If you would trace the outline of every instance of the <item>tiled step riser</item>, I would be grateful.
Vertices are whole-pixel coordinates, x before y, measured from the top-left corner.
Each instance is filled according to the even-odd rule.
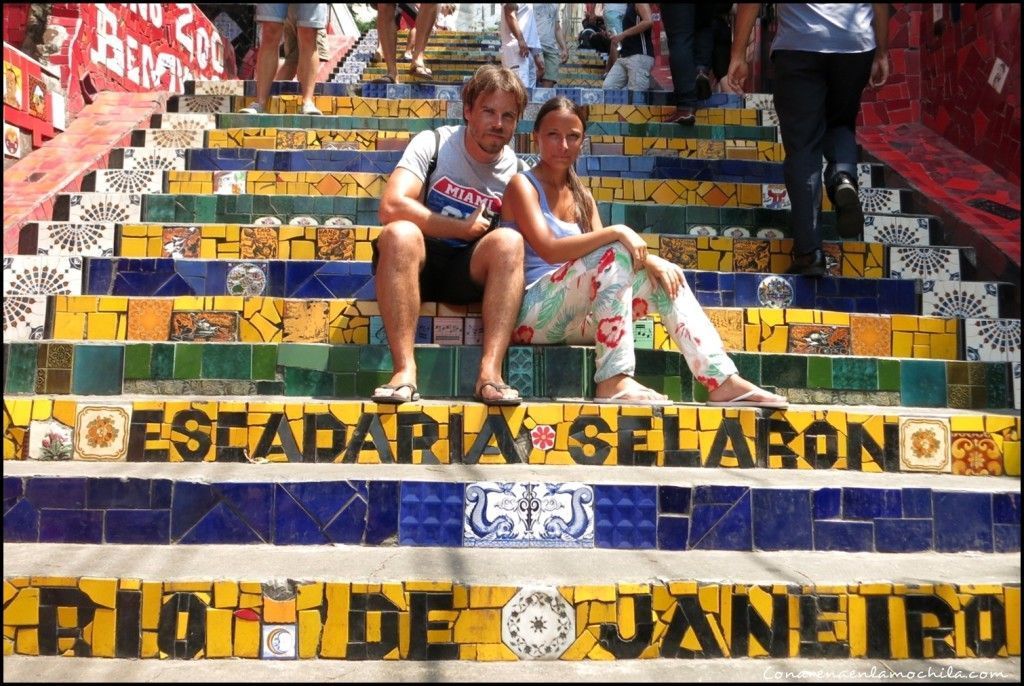
[[[123,400],[40,398],[5,398],[4,460],[74,460],[126,462],[316,463],[434,465],[559,465],[591,468],[621,466],[724,469],[801,470],[882,473],[912,473],[1020,476],[1020,417],[1001,414],[955,414],[921,417],[865,413],[862,409],[761,411],[679,406],[660,408],[603,406],[570,402],[530,403],[502,411],[471,402],[411,403],[397,408],[356,401],[266,399]],[[885,498],[871,500],[881,507]]]
[[[621,585],[475,585],[439,580],[398,581],[379,585],[310,578],[297,582],[224,579],[164,582],[156,578],[4,578],[10,589],[9,629],[14,654],[194,660],[206,658],[292,659],[513,661],[543,659],[569,661],[650,658],[871,658],[876,659],[1020,656],[1020,588],[1011,584],[963,585],[948,584],[746,585],[677,580]]]
[[[536,548],[757,551],[804,550],[874,553],[964,552],[1013,553],[1020,551],[1020,492],[960,492],[927,488],[760,488],[744,486],[674,486],[475,481],[469,482],[406,481],[200,482],[167,479],[4,476],[4,543],[76,543],[81,544],[216,545],[221,544],[439,546],[449,548]]]
[[[187,343],[131,343],[98,345],[83,343],[4,343],[5,394],[144,395],[186,396],[192,394],[351,398],[366,397],[392,367],[379,317],[370,317],[375,336],[372,344],[346,348],[303,344]],[[735,353],[731,355],[744,377],[760,385],[783,390],[792,402],[863,404],[880,406],[939,407],[986,410],[1012,408],[1012,362],[917,361],[902,359],[842,358]],[[555,397],[593,397],[594,352],[585,348],[537,347],[515,347],[504,359],[505,374],[526,399],[537,400]],[[418,326],[416,357],[420,372],[419,391],[427,398],[471,398],[475,385],[479,360],[480,319],[472,318],[472,333],[438,348],[423,347],[442,337],[434,328],[450,324],[447,318],[422,317]],[[639,376],[645,383],[679,401],[690,402],[707,398],[677,352],[649,349],[651,341],[637,336]]]

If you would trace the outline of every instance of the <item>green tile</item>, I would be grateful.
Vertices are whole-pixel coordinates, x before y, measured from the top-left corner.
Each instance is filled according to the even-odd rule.
[[[34,393],[37,364],[38,345],[31,343],[15,343],[9,345],[9,350],[7,364],[7,374],[5,380],[5,391],[9,393]]]
[[[435,398],[449,398],[455,395],[455,348],[450,346],[434,347],[418,346],[413,350],[417,368],[417,385],[421,396]]]
[[[635,349],[636,371],[638,375],[672,377],[677,377],[682,373],[683,361],[682,355],[674,351]]]
[[[1013,407],[1012,383],[1012,374],[1011,365],[1003,362],[985,363],[986,378],[984,388],[987,396],[985,407],[995,409]]]
[[[742,353],[731,353],[730,357],[736,365],[739,374],[744,378],[750,380],[755,383],[759,383],[762,376],[762,371],[763,361],[762,356],[758,354]]]
[[[967,362],[967,370],[968,384],[974,386],[982,386],[987,383],[988,375],[991,368],[991,363]],[[1005,366],[1001,363],[997,363],[1001,367]]]
[[[393,370],[393,362],[389,348],[383,345],[367,345],[359,348],[359,372],[386,372],[390,374]]]
[[[349,372],[353,373],[359,370],[359,347],[350,345],[334,345],[329,348],[327,367],[328,370],[334,372]]]
[[[864,357],[834,357],[832,363],[833,388],[847,390],[855,390],[874,391],[878,385],[877,363],[874,358]]]
[[[328,367],[328,359],[330,351],[330,346],[319,344],[282,343],[278,345],[277,362],[279,367],[309,369],[320,371],[325,371]]]
[[[145,195],[143,198],[143,206],[141,214],[143,221],[166,223],[175,221],[175,209],[174,196],[168,195]]]
[[[587,363],[584,348],[564,346],[566,347],[543,347],[543,389],[540,393],[545,397],[586,397],[587,379]],[[590,386],[594,386],[591,379]]]
[[[334,397],[341,399],[354,399],[359,397],[356,391],[356,374],[351,372],[337,373],[333,374],[334,380]]]
[[[202,365],[202,379],[241,379],[248,380],[252,378],[252,346],[244,344],[207,344],[203,346]]]
[[[969,369],[972,365],[968,362],[964,361],[946,361],[947,373],[947,377],[950,384],[969,385]]]
[[[388,383],[392,375],[390,372],[364,371],[360,371],[355,374],[355,393],[356,397],[365,398],[369,398],[378,386]]]
[[[124,379],[150,379],[151,369],[152,344],[130,344],[125,346],[124,361]]]
[[[174,363],[175,349],[176,345],[172,343],[155,343],[152,347],[150,366],[150,378],[154,380],[165,380],[174,378]]]
[[[946,388],[947,384],[945,363],[940,360],[911,359],[901,361],[901,392],[902,404],[908,406],[933,407],[941,407],[945,405],[947,397]]]
[[[204,344],[194,344],[180,343],[175,345],[174,356],[174,372],[173,377],[176,379],[197,379],[201,377],[202,361],[202,348]]]
[[[877,362],[877,369],[878,383],[877,390],[882,391],[900,391],[900,379],[901,375],[900,368],[900,361],[891,359],[879,359]]]
[[[72,392],[81,395],[119,395],[123,391],[124,348],[119,345],[76,345],[74,357],[74,369],[72,379]]]
[[[290,367],[284,367],[283,372],[285,391],[285,395],[293,397],[299,396],[306,397],[333,398],[334,390],[334,379],[330,373],[309,369]]]
[[[805,388],[807,384],[807,357],[800,355],[769,354],[762,357],[761,377],[756,380],[752,377],[747,377],[761,385],[769,383],[779,388]]]
[[[280,395],[285,395],[285,385],[283,381],[268,381],[262,380],[256,382],[257,395],[261,396]]]
[[[455,391],[456,397],[465,398],[472,398],[474,394],[482,357],[482,350],[480,346],[456,346]],[[510,347],[503,362],[503,376],[506,382],[515,387],[525,396],[524,386],[520,382],[522,374],[516,376],[512,360],[526,354],[519,352],[513,353],[513,351],[529,350],[531,356],[533,349]],[[532,359],[527,367],[530,372],[531,395],[532,393]]]
[[[807,363],[807,388],[816,388],[829,389],[833,388],[832,381],[832,359],[827,357],[815,356],[809,356]]]
[[[254,380],[272,380],[276,379],[278,346],[273,344],[257,344],[252,346],[252,374],[251,378]]]

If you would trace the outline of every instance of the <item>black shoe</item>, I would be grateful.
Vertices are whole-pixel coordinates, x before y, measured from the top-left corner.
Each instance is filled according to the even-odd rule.
[[[703,69],[698,69],[697,75],[695,80],[696,96],[698,100],[705,101],[711,97],[711,84],[709,75],[707,71]]]
[[[864,223],[864,216],[856,185],[852,179],[846,174],[840,174],[833,193],[836,216],[836,227],[838,235],[844,238],[854,238],[862,235]]]
[[[819,248],[798,256],[794,256],[790,267],[785,274],[809,276],[811,277],[824,276],[826,269],[826,264],[824,252]]]

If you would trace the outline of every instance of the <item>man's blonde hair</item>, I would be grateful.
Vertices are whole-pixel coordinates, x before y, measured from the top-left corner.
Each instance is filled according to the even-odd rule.
[[[517,119],[521,117],[525,110],[528,99],[526,89],[518,75],[512,70],[493,64],[485,64],[478,68],[469,81],[465,83],[462,92],[463,105],[471,109],[479,96],[495,92],[506,92],[512,94],[515,98],[517,106]]]

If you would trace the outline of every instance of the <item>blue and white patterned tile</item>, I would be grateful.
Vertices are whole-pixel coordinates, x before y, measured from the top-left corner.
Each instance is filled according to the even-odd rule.
[[[43,340],[47,316],[47,298],[43,296],[16,296],[3,298],[3,338],[5,342],[39,340]]]
[[[3,295],[5,297],[14,296],[82,295],[83,258],[79,257],[40,255],[16,255],[3,257]]]
[[[160,129],[141,129],[141,148],[203,148],[205,143],[205,132],[196,130]]]
[[[164,175],[162,171],[147,169],[106,169],[95,171],[95,183],[94,188],[95,192],[108,193],[135,194],[157,194],[163,192],[163,185]]]
[[[288,660],[296,658],[298,641],[296,624],[261,624],[261,659],[268,660]]]
[[[791,205],[786,186],[783,184],[762,184],[762,206],[767,209],[790,209]]]
[[[554,587],[528,586],[519,590],[502,608],[502,642],[522,660],[557,660],[576,639],[575,621],[576,612]]]
[[[530,102],[543,104],[545,102],[555,96],[556,92],[555,88],[544,88],[538,87],[532,89],[530,100]]]
[[[872,166],[870,163],[859,163],[857,166],[857,182],[859,188],[869,188],[873,187]]]
[[[121,163],[121,168],[127,170],[177,170],[182,171],[186,169],[186,152],[184,148],[132,148],[122,148]]]
[[[929,220],[925,217],[896,216],[892,215],[873,215],[869,214],[865,216],[864,229],[864,241],[896,246],[928,246],[930,242]]]
[[[750,93],[743,96],[743,107],[748,109],[769,110],[775,110],[774,95],[767,93]]]
[[[463,532],[463,544],[467,547],[550,547],[589,548],[594,546],[594,492],[590,486],[580,483],[533,483],[477,482],[466,485],[465,494],[465,522]]]
[[[1020,319],[998,318],[968,318],[964,320],[965,359],[972,361],[992,361],[1021,362],[1021,328]]]
[[[460,98],[459,100],[449,101],[445,103],[445,107],[444,109],[446,118],[462,120],[463,116],[463,104]]]
[[[61,255],[87,257],[113,256],[114,251],[116,228],[113,222],[80,223],[59,222],[37,222],[36,255]]]
[[[68,212],[67,221],[88,223],[97,222],[136,223],[141,222],[142,195],[137,195],[114,193],[72,193],[68,200]]]
[[[961,271],[960,250],[956,248],[922,247],[889,247],[889,278],[940,280],[961,280]]]
[[[861,187],[858,191],[864,213],[887,214],[899,214],[902,210],[900,191],[896,189]]]
[[[483,326],[481,317],[468,317],[464,319],[464,345],[482,345],[483,339]]]
[[[901,417],[899,423],[899,455],[901,471],[914,472],[950,473],[952,468],[951,445],[951,430],[948,418]]]
[[[167,130],[201,131],[217,129],[216,114],[210,113],[184,112],[172,112],[161,114],[158,129]]]
[[[956,318],[999,318],[999,293],[998,284],[991,282],[967,282],[955,280],[924,280],[922,284],[922,303],[921,314],[927,316],[936,316]]]

